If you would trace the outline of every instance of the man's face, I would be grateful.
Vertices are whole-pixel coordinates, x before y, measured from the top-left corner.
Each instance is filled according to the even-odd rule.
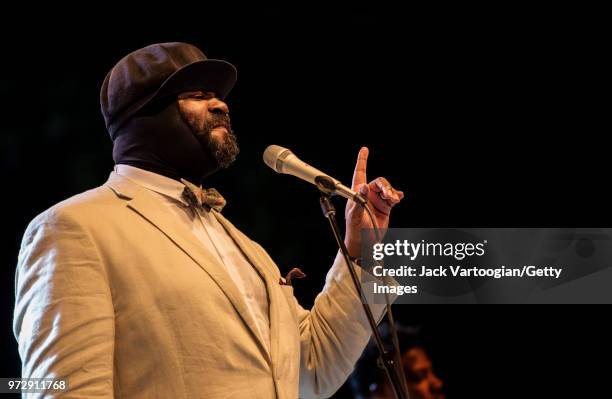
[[[228,107],[224,102],[217,98],[215,93],[203,91],[191,91],[182,93],[178,97],[178,104],[181,115],[185,121],[191,128],[201,145],[206,149],[214,156],[220,167],[225,168],[229,166],[235,159],[239,152],[236,138],[231,127]]]
[[[409,391],[412,399],[445,399],[445,396],[442,391],[443,383],[434,372],[432,368],[432,363],[425,351],[420,347],[415,347],[403,353],[402,358],[402,364],[405,371],[406,378]]]

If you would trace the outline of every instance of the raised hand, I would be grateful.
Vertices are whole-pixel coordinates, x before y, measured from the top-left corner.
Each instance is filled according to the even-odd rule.
[[[389,220],[391,209],[403,199],[405,193],[394,189],[386,178],[382,177],[378,177],[368,183],[366,171],[369,152],[368,147],[362,147],[359,152],[352,182],[352,189],[358,192],[367,199],[377,223],[378,227],[383,235],[389,224]],[[362,207],[352,201],[348,201],[345,210],[346,227],[345,244],[351,256],[356,258],[360,257],[361,247],[361,229],[373,229],[372,223]]]

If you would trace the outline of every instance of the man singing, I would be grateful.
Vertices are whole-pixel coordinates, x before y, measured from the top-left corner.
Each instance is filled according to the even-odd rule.
[[[344,261],[337,255],[327,275],[325,285],[310,312],[300,307],[291,289],[266,251],[231,224],[221,213],[226,200],[213,188],[202,188],[207,176],[232,164],[239,151],[230,121],[228,107],[224,101],[236,81],[236,68],[226,61],[209,59],[196,47],[183,43],[158,43],[139,49],[120,60],[105,77],[100,96],[102,113],[113,144],[114,169],[106,183],[53,206],[31,221],[23,238],[17,266],[14,329],[22,362],[23,377],[67,379],[68,391],[46,394],[79,398],[311,398],[331,396],[346,379],[370,337],[370,327]],[[366,182],[367,148],[360,149],[352,186],[369,200],[380,228],[388,226],[390,210],[404,197],[383,178]],[[345,242],[352,257],[360,257],[359,231],[372,225],[360,207],[347,204]],[[375,317],[381,317],[383,306],[373,306]]]

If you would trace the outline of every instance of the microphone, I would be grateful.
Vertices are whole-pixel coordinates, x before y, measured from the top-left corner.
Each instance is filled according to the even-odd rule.
[[[302,161],[289,150],[277,145],[269,145],[263,153],[263,160],[268,166],[278,173],[289,174],[299,178],[317,186],[322,191],[334,195],[339,195],[345,198],[356,202],[365,207],[367,201],[365,198],[340,182],[315,168]]]

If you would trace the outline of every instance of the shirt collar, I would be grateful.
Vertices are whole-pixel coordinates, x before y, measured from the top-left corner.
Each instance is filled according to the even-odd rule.
[[[139,168],[129,165],[121,164],[117,164],[114,168],[115,173],[129,179],[140,186],[157,193],[173,199],[182,203],[188,205],[187,201],[183,198],[182,194],[185,188],[184,184],[180,182],[162,175]]]

